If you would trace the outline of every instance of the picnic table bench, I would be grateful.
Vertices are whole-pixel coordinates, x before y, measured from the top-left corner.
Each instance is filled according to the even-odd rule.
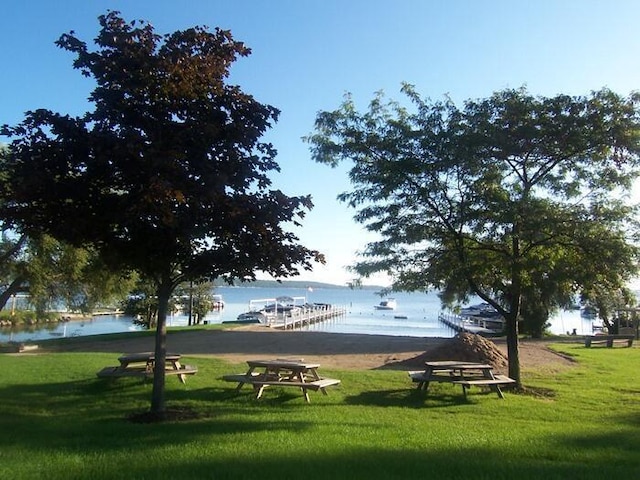
[[[599,334],[595,335],[589,335],[584,338],[585,343],[585,347],[590,347],[594,345],[603,345],[609,348],[613,347],[615,343],[619,343],[624,346],[631,347],[635,338],[635,335],[622,334],[612,335],[604,334],[606,335]]]
[[[317,372],[320,364],[306,363],[301,360],[275,359],[277,360],[251,360],[247,361],[249,368],[247,372],[243,374],[223,375],[223,380],[238,383],[236,391],[240,390],[245,384],[251,385],[256,392],[256,398],[261,398],[265,388],[271,386],[300,388],[303,393],[306,403],[311,402],[307,390],[320,391],[327,396],[326,387],[340,384],[340,380],[320,377]]]

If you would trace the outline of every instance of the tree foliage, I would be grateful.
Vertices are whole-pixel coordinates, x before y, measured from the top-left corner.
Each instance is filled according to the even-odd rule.
[[[278,170],[275,147],[259,139],[278,117],[278,109],[261,104],[237,86],[226,84],[231,66],[236,59],[251,52],[242,42],[235,41],[229,31],[196,27],[161,36],[146,22],[127,22],[115,11],[99,17],[101,28],[92,50],[72,33],[62,35],[56,44],[75,55],[74,67],[97,82],[90,99],[96,109],[76,118],[44,110],[29,111],[21,125],[4,128],[4,134],[13,137],[12,147],[16,160],[12,166],[11,200],[1,213],[24,232],[43,231],[75,245],[91,244],[109,265],[133,269],[154,283],[159,303],[156,349],[157,364],[162,366],[166,351],[166,317],[169,299],[174,288],[183,281],[217,278],[254,280],[257,269],[279,278],[297,274],[300,268],[310,269],[312,260],[322,260],[321,255],[300,245],[296,236],[284,229],[288,225],[298,225],[312,204],[309,196],[291,197],[270,188],[269,172]],[[164,368],[155,371],[151,410],[160,416],[164,410]]]
[[[29,293],[30,301],[40,317],[54,306],[63,306],[73,311],[91,313],[97,305],[119,301],[130,286],[127,273],[113,272],[106,268],[95,251],[75,247],[58,241],[46,234],[29,236],[17,233],[2,219],[0,219],[1,236],[0,241],[0,308],[4,308],[9,299],[16,294]],[[0,183],[11,181],[7,176],[10,150],[6,145],[0,145]],[[0,198],[0,203],[7,202],[7,198]],[[5,193],[8,188],[0,190]]]
[[[624,201],[638,172],[639,122],[637,94],[625,99],[605,89],[584,97],[534,97],[524,89],[500,91],[485,99],[467,101],[461,109],[449,100],[436,102],[421,98],[410,85],[402,87],[410,105],[386,100],[378,93],[365,113],[359,113],[349,95],[338,110],[318,113],[315,132],[308,137],[315,161],[333,165],[346,160],[353,162],[349,175],[355,189],[338,197],[357,210],[356,219],[379,234],[379,240],[369,243],[355,269],[363,276],[385,271],[393,276],[395,290],[438,289],[445,303],[462,302],[474,294],[493,305],[507,320],[510,375],[520,383],[518,347],[518,324],[525,300],[528,313],[541,306],[547,309],[565,302],[578,288],[607,278],[613,283],[623,283],[637,271],[636,210]]]

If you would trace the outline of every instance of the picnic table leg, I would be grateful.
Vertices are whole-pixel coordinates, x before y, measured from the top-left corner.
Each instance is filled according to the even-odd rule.
[[[296,372],[292,375],[293,379],[297,378],[300,383],[305,383],[305,372],[301,370]],[[307,403],[310,403],[309,395],[306,387],[302,386],[301,389]],[[319,378],[315,369],[311,369],[307,372],[313,377],[314,380],[318,380]]]
[[[250,367],[246,374],[244,375],[247,377],[251,377],[255,367]],[[245,383],[245,382],[240,381],[237,386],[236,388],[236,392],[239,392],[242,388]]]
[[[422,381],[418,383],[418,390],[423,390],[426,395],[429,385],[429,380],[425,380],[427,381]],[[433,370],[431,367],[427,367],[424,373],[424,377],[428,379],[430,378],[433,372]]]
[[[178,370],[178,372],[181,368],[181,365],[179,361],[180,360],[172,360],[171,362],[173,370]],[[186,376],[182,374],[178,374],[178,377],[181,382],[181,383],[186,384]]]
[[[259,386],[254,386],[255,389],[257,389],[256,398],[257,399],[261,398],[261,397],[266,386],[267,385],[263,385]]]
[[[489,387],[494,390],[497,394],[499,398],[504,399],[504,396],[502,390],[501,390],[499,385],[493,385]],[[489,379],[494,380],[495,378],[491,370],[485,370],[483,374],[485,378]]]

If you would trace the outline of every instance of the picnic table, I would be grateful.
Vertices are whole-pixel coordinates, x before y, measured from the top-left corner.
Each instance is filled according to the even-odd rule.
[[[301,359],[275,359],[271,360],[247,360],[248,369],[244,374],[223,375],[223,380],[238,383],[236,391],[240,390],[245,384],[251,385],[256,393],[256,398],[260,398],[266,387],[273,386],[300,388],[308,404],[310,402],[308,390],[320,391],[327,396],[326,387],[339,384],[341,380],[320,377],[317,371],[321,364],[305,362]]]
[[[467,397],[467,389],[472,386],[480,386],[489,387],[496,392],[499,398],[504,398],[500,385],[515,384],[515,380],[503,375],[494,374],[492,365],[473,362],[455,361],[434,361],[425,363],[425,369],[421,371],[412,371],[408,372],[413,382],[418,383],[418,389],[422,390],[426,393],[430,382],[443,382],[450,383],[462,386],[464,396]]]
[[[121,377],[126,376],[143,377],[147,378],[153,376],[155,365],[155,356],[154,352],[141,352],[125,354],[117,358],[121,365],[105,367],[97,373],[97,377]],[[165,356],[165,375],[177,375],[182,383],[186,383],[186,376],[197,373],[197,367],[190,365],[182,365],[180,361],[182,355],[168,352]]]

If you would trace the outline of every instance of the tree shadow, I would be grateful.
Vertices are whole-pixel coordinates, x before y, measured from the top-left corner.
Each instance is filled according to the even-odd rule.
[[[426,393],[415,388],[410,390],[404,389],[374,390],[368,391],[363,391],[356,395],[347,396],[344,401],[350,405],[355,405],[385,407],[435,408],[446,407],[453,405],[465,405],[473,403],[460,394],[452,394],[445,392]]]

